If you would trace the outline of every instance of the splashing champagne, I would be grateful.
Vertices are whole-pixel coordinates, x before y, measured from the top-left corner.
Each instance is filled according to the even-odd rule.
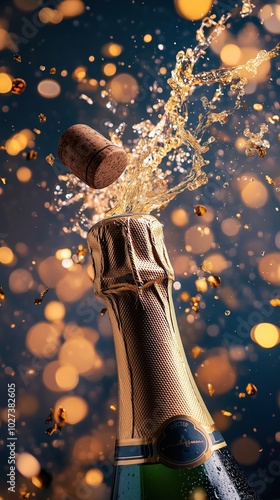
[[[119,390],[118,421],[112,500],[207,500],[254,500],[258,498],[247,482],[246,478],[230,453],[220,432],[215,429],[213,421],[196,386],[186,359],[177,324],[172,298],[172,286],[174,275],[163,239],[162,226],[154,216],[140,214],[131,214],[109,218],[98,223],[89,231],[88,240],[95,275],[94,284],[95,294],[105,301],[113,331],[117,361]]]
[[[157,110],[162,111],[161,117],[155,126],[149,119],[133,126],[138,137],[128,154],[128,166],[120,178],[106,189],[98,189],[93,193],[86,184],[72,175],[59,176],[60,180],[66,181],[67,194],[63,200],[63,189],[56,185],[54,203],[51,209],[59,210],[63,207],[84,200],[76,215],[70,221],[72,226],[69,230],[79,232],[84,239],[92,223],[117,214],[136,212],[149,213],[164,207],[180,193],[187,189],[195,190],[209,181],[204,168],[210,163],[205,157],[215,139],[209,132],[210,127],[216,124],[224,125],[230,116],[242,106],[245,93],[245,87],[249,80],[243,74],[254,77],[262,63],[279,55],[280,43],[269,51],[261,50],[254,59],[248,60],[245,64],[230,68],[213,69],[209,71],[195,72],[196,65],[205,55],[207,50],[225,29],[230,13],[216,20],[214,16],[205,18],[197,32],[196,36],[198,43],[194,49],[189,48],[185,51],[178,51],[175,66],[168,81],[171,88],[170,96],[167,102],[161,101],[157,104]],[[247,138],[249,155],[258,154],[265,154],[269,144],[263,137],[265,130],[261,130],[259,134],[254,134],[246,127],[244,134]],[[193,117],[187,108],[191,96],[200,88],[214,89],[211,97],[201,96],[203,112]],[[126,125],[121,123],[117,129],[109,134],[111,142],[116,146],[122,147],[122,136]],[[174,163],[174,151],[178,163],[173,170],[163,169],[164,159]],[[180,175],[180,181],[171,185],[171,176],[175,170]],[[225,105],[222,99],[230,93],[232,97],[232,104]],[[244,7],[248,8],[248,2],[243,2]],[[65,232],[70,232],[65,226]]]

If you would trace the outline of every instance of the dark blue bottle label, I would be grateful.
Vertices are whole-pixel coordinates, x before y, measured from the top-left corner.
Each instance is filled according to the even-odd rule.
[[[115,465],[126,465],[146,463],[162,463],[170,467],[181,468],[190,468],[195,467],[203,463],[210,457],[214,450],[218,449],[226,445],[222,436],[219,431],[213,428],[207,430],[190,417],[182,416],[173,417],[165,422],[151,441],[143,438],[122,440],[117,441],[115,449]]]
[[[156,445],[157,454],[163,462],[179,467],[192,466],[196,466],[203,462],[210,457],[212,444],[209,436],[203,428],[193,421],[185,417],[174,418],[165,423],[157,440]]]

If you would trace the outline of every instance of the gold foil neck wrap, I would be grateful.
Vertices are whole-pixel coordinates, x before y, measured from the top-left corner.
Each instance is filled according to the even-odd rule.
[[[119,394],[119,404],[118,439],[144,438],[150,440],[159,427],[168,419],[177,415],[188,415],[207,428],[213,425],[213,421],[206,408],[195,383],[188,365],[178,329],[172,298],[172,287],[174,275],[164,242],[162,226],[155,217],[143,214],[131,214],[111,218],[100,222],[91,228],[88,235],[88,242],[92,257],[95,276],[94,289],[96,295],[105,300],[113,331],[118,370]]]
[[[95,276],[94,289],[96,295],[101,295],[108,289],[112,291],[132,286],[140,288],[150,282],[166,279],[174,279],[174,273],[164,244],[162,226],[160,222],[153,216],[140,214],[132,216],[125,216],[113,217],[97,223],[88,233],[88,242],[92,256]]]

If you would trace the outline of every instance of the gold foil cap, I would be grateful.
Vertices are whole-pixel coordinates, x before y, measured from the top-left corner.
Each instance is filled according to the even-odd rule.
[[[151,282],[167,279],[174,279],[174,273],[164,243],[162,225],[154,216],[142,214],[130,214],[110,218],[98,223],[91,228],[88,234],[88,242],[92,257],[95,276],[94,289],[96,295],[100,295],[108,289],[119,289],[127,286],[140,288]]]

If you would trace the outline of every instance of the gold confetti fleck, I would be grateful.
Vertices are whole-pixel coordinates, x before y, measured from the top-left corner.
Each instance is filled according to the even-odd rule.
[[[7,184],[7,179],[3,177],[0,177],[1,182],[5,185]]]
[[[34,305],[38,305],[42,303],[44,297],[49,290],[49,288],[47,288],[41,292],[40,297],[41,298],[35,298],[34,301]]]
[[[256,151],[260,158],[264,158],[262,157],[266,156],[267,152],[266,148],[263,146],[257,146],[256,149]]]
[[[199,311],[200,300],[201,300],[199,296],[198,295],[193,297],[192,296],[190,303],[191,307],[194,312],[198,313]]]
[[[216,288],[220,287],[221,283],[221,278],[219,276],[215,276],[211,275],[212,276],[207,277],[207,281],[212,288]]]
[[[46,420],[45,419],[45,424],[52,422],[54,419],[54,408],[50,408],[50,412]]]
[[[22,62],[22,59],[20,54],[16,53],[17,54],[14,54],[13,58],[15,61],[19,63]]]
[[[0,149],[1,151],[5,151],[6,149],[7,148],[3,145],[0,145]]]
[[[45,157],[45,158],[49,165],[50,164],[52,166],[53,166],[55,159],[54,155],[51,152],[50,154]]]
[[[26,160],[30,161],[28,160],[36,160],[38,155],[36,151],[34,150],[32,150],[28,152],[27,151]]]
[[[252,383],[248,383],[246,387],[246,391],[248,395],[254,395],[256,394],[258,390],[256,386]]]
[[[103,316],[106,314],[107,310],[107,308],[103,308],[100,312],[100,315]]]
[[[51,428],[46,429],[45,433],[50,436],[51,436],[60,429],[58,429],[58,426],[55,422],[55,424],[50,427]]]
[[[280,298],[275,298],[270,300],[270,304],[274,307],[276,307],[280,306]]]
[[[45,71],[45,69],[46,69],[44,65],[40,65],[39,68],[41,71]]]
[[[110,404],[110,409],[114,411],[118,410],[117,409],[117,406],[112,404],[111,406]]]
[[[270,176],[266,175],[265,177],[265,181],[269,184],[271,185],[276,183],[275,182]]]
[[[215,392],[215,389],[214,389],[212,384],[210,383],[208,383],[207,386],[208,392],[210,396],[213,396]]]
[[[55,432],[60,431],[61,431],[64,426],[66,423],[66,411],[63,407],[59,407],[58,410],[57,418],[55,416],[54,409],[50,408],[51,412],[50,413],[45,421],[45,423],[49,423],[53,421],[56,418],[57,422],[53,424],[50,428],[46,429],[45,433],[50,436],[52,436]]]
[[[31,493],[29,492],[20,491],[20,497],[18,498],[23,499],[29,499],[31,495]]]
[[[211,261],[209,260],[205,259],[201,265],[200,266],[201,270],[210,274],[212,270],[213,266]]]
[[[247,395],[243,392],[240,392],[238,395],[239,398],[245,398],[246,396]]]
[[[38,118],[41,123],[45,123],[47,120],[46,116],[42,113],[41,112],[38,116]]]
[[[205,207],[201,205],[198,205],[194,207],[194,213],[198,216],[202,216],[206,214],[207,210]]]
[[[15,78],[12,82],[12,86],[11,91],[12,93],[18,95],[22,93],[25,90],[26,86],[26,81],[21,78]]]
[[[60,427],[63,427],[66,423],[66,411],[63,407],[59,407],[58,410],[58,412],[57,419]]]
[[[221,410],[221,412],[224,416],[228,417],[232,416],[232,413],[230,412],[225,410]]]
[[[38,135],[40,135],[41,134],[41,130],[40,130],[36,128],[34,128],[33,131]]]
[[[0,284],[0,300],[4,300],[5,298],[5,296],[4,291],[2,286]]]
[[[247,224],[246,223],[243,227],[245,228],[243,229],[247,229],[245,230],[249,229],[250,226]]]
[[[263,105],[259,103],[254,103],[253,108],[254,110],[258,111],[262,111],[263,109]]]
[[[54,67],[50,68],[50,69],[49,73],[53,75],[54,74],[56,74],[56,69],[57,68]]]
[[[195,346],[191,349],[191,354],[194,359],[195,359],[201,354],[206,351],[204,349],[197,345]]]

